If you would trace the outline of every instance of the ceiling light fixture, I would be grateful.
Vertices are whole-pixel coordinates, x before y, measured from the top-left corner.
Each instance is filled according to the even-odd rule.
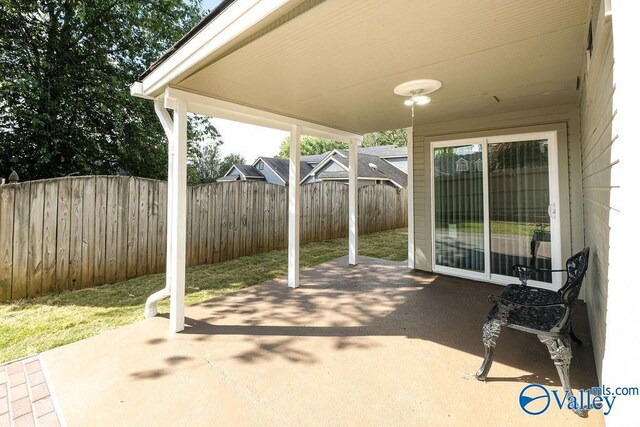
[[[404,105],[412,108],[412,125],[415,112],[414,108],[416,105],[421,106],[428,105],[431,101],[431,98],[426,95],[432,93],[442,88],[442,82],[437,80],[429,79],[422,79],[418,80],[414,80],[403,83],[394,88],[394,93],[400,96],[407,97],[404,101]]]

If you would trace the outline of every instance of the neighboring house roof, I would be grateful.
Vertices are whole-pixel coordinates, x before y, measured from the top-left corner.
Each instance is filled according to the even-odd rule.
[[[219,178],[215,181],[221,182],[232,181],[238,180],[240,177],[240,175],[226,175],[224,176]]]
[[[233,181],[242,178],[246,180],[254,180],[264,181],[265,179],[264,175],[261,172],[251,165],[239,164],[235,164],[231,166],[231,167],[223,177],[217,179],[216,181]]]
[[[376,156],[382,158],[407,157],[407,147],[399,147],[391,145],[382,145],[384,146],[365,147],[359,149],[359,154],[364,154]]]
[[[236,164],[234,165],[233,165],[241,174],[248,178],[264,178],[264,176],[258,169],[251,165],[243,164]]]
[[[259,157],[254,164],[259,160],[262,159],[265,164],[269,167],[287,184],[289,183],[289,159],[285,159],[265,157]],[[301,160],[300,167],[300,176],[305,177],[313,168],[307,163]]]
[[[303,162],[316,164],[323,160],[329,152],[331,151],[320,154],[314,155],[301,156],[300,160]]]
[[[372,179],[389,180],[401,187],[406,187],[408,181],[407,174],[379,157],[367,154],[363,154],[360,150],[358,157],[358,179]],[[348,151],[344,150],[335,150],[312,170],[317,174],[326,164],[332,161],[338,163],[343,167],[344,171],[339,171],[321,172],[320,177],[334,179],[348,179],[348,170],[349,164]],[[304,176],[303,181],[307,179],[309,174]]]

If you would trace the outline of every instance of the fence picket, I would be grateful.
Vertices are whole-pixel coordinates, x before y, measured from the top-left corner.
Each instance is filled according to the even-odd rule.
[[[115,283],[117,275],[117,249],[118,227],[118,177],[108,177],[107,186],[107,202],[105,232],[105,283]]]
[[[93,284],[105,284],[106,258],[107,215],[108,179],[106,176],[97,176],[95,182],[95,203],[94,254],[94,271]]]
[[[0,188],[0,303],[11,299],[12,283],[13,251],[14,217],[14,201],[15,185],[2,185]]]
[[[65,178],[58,181],[57,212],[57,221],[56,228],[57,232],[56,241],[56,286],[55,290],[59,292],[70,288],[69,276],[70,260],[71,203],[72,195],[72,183],[71,178]]]
[[[58,199],[58,188],[60,180],[45,181],[43,221],[43,254],[42,293],[43,295],[51,293],[56,287],[56,237],[57,221]]]

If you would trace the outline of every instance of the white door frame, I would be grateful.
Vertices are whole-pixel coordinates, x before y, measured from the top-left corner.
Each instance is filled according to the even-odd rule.
[[[506,285],[515,281],[514,277],[495,274],[490,273],[490,261],[489,204],[488,153],[488,145],[492,143],[512,142],[545,139],[549,141],[548,161],[549,171],[549,197],[550,209],[555,209],[555,215],[550,215],[551,248],[552,254],[552,269],[562,269],[561,238],[561,214],[559,196],[558,131],[545,131],[541,132],[532,132],[495,136],[467,138],[442,141],[432,141],[430,145],[431,171],[430,175],[431,197],[431,219],[432,251],[432,272]],[[473,145],[475,144],[482,145],[483,175],[484,242],[483,246],[485,257],[484,272],[477,272],[436,265],[436,259],[435,242],[436,238],[435,221],[435,157],[434,153],[436,148],[455,146]],[[528,282],[538,287],[556,290],[562,286],[562,275],[558,273],[552,273],[552,283],[536,281],[532,280]]]

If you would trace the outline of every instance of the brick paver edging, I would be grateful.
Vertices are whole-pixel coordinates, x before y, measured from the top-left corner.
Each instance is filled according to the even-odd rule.
[[[54,402],[40,359],[35,356],[15,361],[0,366],[0,427],[24,427],[28,426],[51,427],[59,427],[61,423],[55,408]]]

